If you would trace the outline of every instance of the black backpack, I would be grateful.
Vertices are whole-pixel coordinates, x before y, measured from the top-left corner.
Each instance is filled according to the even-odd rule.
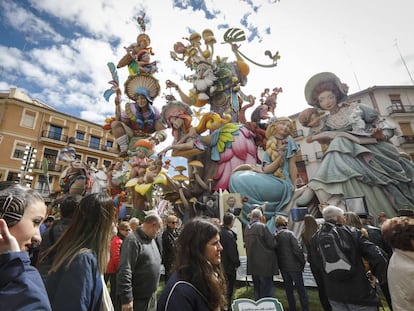
[[[340,234],[338,229],[333,225],[331,229],[323,228],[318,232],[318,248],[322,261],[322,267],[329,278],[339,281],[349,279],[354,273],[354,264],[350,258],[352,250],[352,238],[347,234]]]

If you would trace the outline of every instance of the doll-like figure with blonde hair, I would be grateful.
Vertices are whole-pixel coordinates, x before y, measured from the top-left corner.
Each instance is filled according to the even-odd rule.
[[[240,193],[242,197],[247,197],[248,201],[243,203],[243,209],[241,215],[241,219],[244,223],[248,224],[247,215],[250,213],[252,206],[266,204],[266,208],[264,212],[269,229],[273,232],[275,228],[275,219],[276,213],[289,203],[294,193],[297,175],[297,170],[295,160],[295,155],[299,148],[291,135],[292,127],[292,121],[286,117],[281,117],[271,121],[266,131],[267,144],[266,145],[266,151],[263,156],[263,165],[261,169],[244,165],[241,166],[233,172],[230,179],[229,190],[234,193]]]

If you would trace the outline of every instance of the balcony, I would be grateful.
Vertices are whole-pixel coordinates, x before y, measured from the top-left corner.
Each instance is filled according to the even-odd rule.
[[[69,141],[70,145],[74,147],[75,149],[78,148],[91,151],[92,150],[109,152],[113,153],[118,151],[113,147],[109,147],[105,144],[100,144],[95,141],[87,140],[76,139],[76,137],[69,137]]]
[[[401,145],[414,145],[414,135],[403,135],[398,137],[399,143]]]
[[[304,136],[303,131],[302,129],[298,129],[298,130],[293,131],[293,138],[303,137]]]
[[[309,160],[308,155],[304,154],[306,155],[296,155],[296,162],[308,162]]]
[[[322,151],[317,151],[319,152],[315,152],[315,156],[317,160],[321,160],[323,158],[324,152]]]
[[[403,105],[401,106],[390,106],[386,108],[387,111],[389,115],[396,114],[401,114],[414,113],[414,105]]]
[[[42,131],[41,134],[41,139],[42,141],[55,142],[61,145],[65,145],[66,144],[68,140],[68,136],[67,135],[63,135],[60,133],[52,131]]]
[[[63,166],[55,163],[48,163],[48,171],[53,172],[61,172],[63,168]],[[36,161],[35,164],[35,169],[42,170],[42,161]]]

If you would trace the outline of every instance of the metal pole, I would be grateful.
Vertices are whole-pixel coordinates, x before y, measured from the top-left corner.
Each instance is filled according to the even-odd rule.
[[[401,52],[398,46],[397,39],[395,39],[395,44],[394,44],[400,56],[402,62],[410,78],[412,84],[414,85],[414,80],[405,61],[404,57],[403,57]]]

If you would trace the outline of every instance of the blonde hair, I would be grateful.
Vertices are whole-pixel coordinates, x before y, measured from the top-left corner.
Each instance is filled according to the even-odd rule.
[[[284,226],[287,226],[288,225],[288,221],[287,218],[286,218],[282,216],[277,216],[275,220],[275,224],[276,228]]]
[[[231,116],[227,114],[223,114],[223,118],[218,114],[214,112],[209,112],[202,115],[200,122],[195,128],[196,131],[199,135],[207,130],[214,130],[231,121]]]
[[[280,156],[279,148],[288,142],[283,139],[279,139],[275,137],[275,129],[276,125],[280,122],[289,122],[290,126],[292,126],[292,120],[287,117],[280,117],[275,120],[267,127],[266,132],[266,136],[267,140],[266,145],[266,152],[269,156],[272,161],[277,161]],[[282,168],[283,164],[283,158],[282,158],[278,168],[275,170],[274,175],[279,178],[285,179]],[[290,131],[289,136],[293,133]],[[288,137],[283,137],[286,138]]]
[[[350,226],[360,229],[362,228],[362,223],[360,218],[356,213],[351,211],[348,211],[344,213],[345,223]]]
[[[130,229],[130,225],[128,221],[121,221],[118,226],[118,230],[125,230]]]

